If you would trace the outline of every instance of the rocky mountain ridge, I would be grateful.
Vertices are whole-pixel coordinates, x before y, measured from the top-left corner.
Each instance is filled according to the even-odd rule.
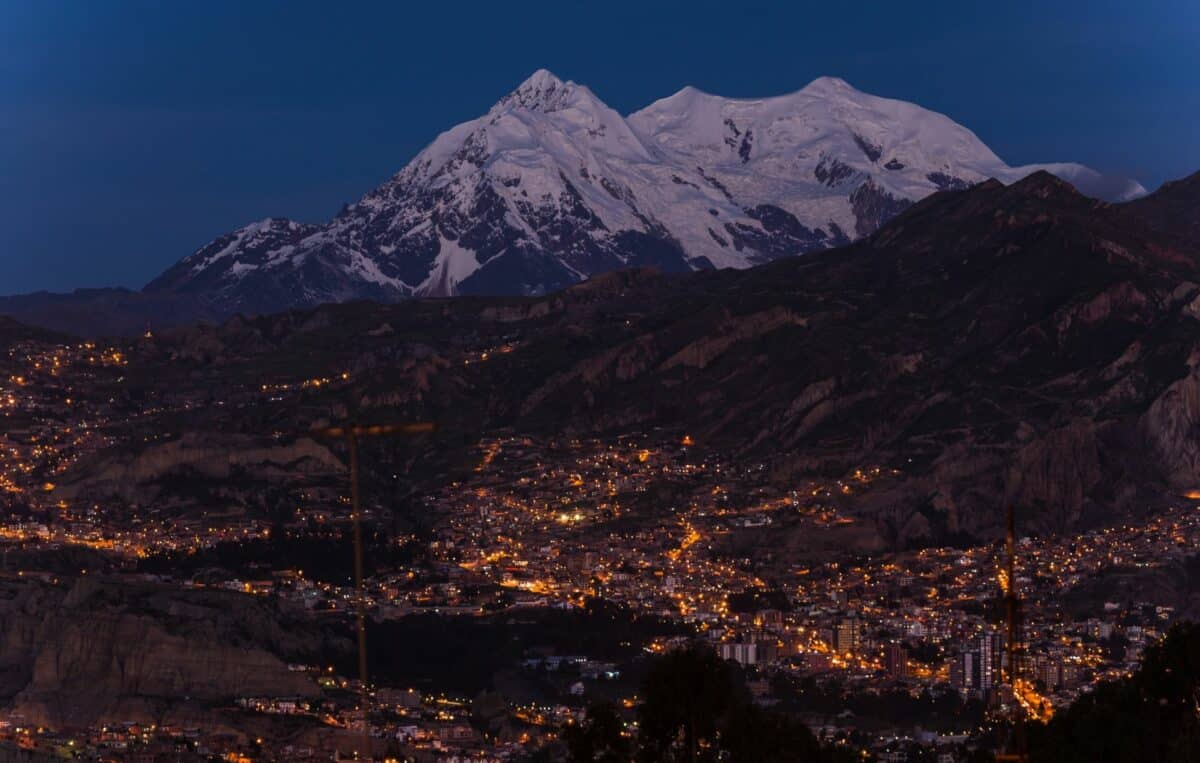
[[[271,218],[247,225],[197,250],[146,286],[146,293],[196,298],[218,311],[259,313],[354,299],[390,301],[412,296],[543,294],[618,268],[650,266],[666,271],[748,267],[782,257],[840,246],[870,233],[914,201],[940,190],[961,189],[994,177],[1010,183],[1040,168],[1056,173],[1089,193],[1122,200],[1145,192],[1136,182],[1113,181],[1075,163],[1009,167],[972,133],[946,117],[911,104],[864,94],[838,78],[822,77],[793,94],[763,99],[727,99],[687,88],[624,118],[586,87],[539,70],[479,118],[447,130],[388,181],[321,226]]]
[[[1058,531],[1153,507],[1200,486],[1200,249],[1138,214],[1139,207],[1090,200],[1047,172],[1008,185],[996,181],[928,197],[850,248],[778,260],[752,269],[673,273],[641,269],[606,274],[560,292],[538,297],[410,300],[396,305],[346,304],[166,332],[144,343],[127,375],[168,385],[201,384],[215,388],[282,368],[313,375],[347,368],[346,389],[308,393],[302,406],[272,407],[217,420],[217,410],[197,410],[189,427],[212,432],[211,448],[234,442],[253,421],[284,421],[288,431],[302,432],[356,408],[374,420],[435,419],[444,433],[419,451],[388,455],[432,480],[489,431],[590,435],[629,432],[681,432],[740,461],[763,462],[782,485],[807,475],[838,476],[875,464],[903,475],[855,501],[852,509],[873,520],[881,544],[894,546],[993,532],[1005,505],[1017,505],[1032,528]],[[1152,203],[1176,205],[1168,187]]]
[[[281,627],[279,614],[243,596],[227,592],[196,592],[188,595],[149,583],[139,586],[83,576],[68,589],[28,582],[9,585],[0,604],[0,651],[6,662],[0,666],[0,694],[12,702],[12,710],[31,723],[66,729],[108,723],[222,723],[211,707],[240,697],[263,696],[318,697],[319,689],[307,675],[290,671],[278,654],[315,654],[322,646],[319,636]]]

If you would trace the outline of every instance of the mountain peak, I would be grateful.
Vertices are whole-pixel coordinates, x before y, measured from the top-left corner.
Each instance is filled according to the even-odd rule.
[[[1025,195],[1035,196],[1039,198],[1060,197],[1075,197],[1080,195],[1077,189],[1070,183],[1044,169],[1039,169],[1013,183],[1009,186],[1012,191]]]
[[[1171,193],[1178,193],[1186,191],[1200,191],[1200,171],[1182,178],[1165,182],[1152,195]]]
[[[1009,183],[1043,166],[1076,182],[1095,182],[1096,173],[1074,164],[1009,167],[964,126],[913,104],[872,96],[835,77],[819,77],[800,91],[773,97],[730,99],[688,87],[624,118],[586,87],[539,68],[481,117],[446,130],[391,179],[326,224],[310,226],[270,219],[224,235],[193,253],[148,286],[147,291],[200,295],[218,310],[261,312],[355,297],[385,301],[430,294],[543,294],[610,270],[650,265],[664,271],[753,266],[774,259],[842,245],[869,234],[917,200],[936,191],[967,188],[992,176]],[[1042,174],[1017,191],[1053,188]]]
[[[852,93],[860,92],[845,80],[841,78],[833,76],[823,76],[815,79],[803,88],[801,92],[813,94]]]
[[[1196,211],[1200,206],[1200,171],[1187,177],[1165,183],[1153,193],[1131,202],[1128,207],[1139,215],[1155,229],[1172,235],[1183,240],[1200,249],[1200,215]]]
[[[564,81],[547,69],[541,68],[534,72],[516,88],[520,90],[532,89],[539,90],[552,89],[564,86]]]
[[[499,102],[503,105],[513,105],[525,108],[543,111],[553,111],[560,107],[565,99],[576,89],[575,83],[569,81],[565,82],[548,70],[543,68],[534,72],[515,89]]]

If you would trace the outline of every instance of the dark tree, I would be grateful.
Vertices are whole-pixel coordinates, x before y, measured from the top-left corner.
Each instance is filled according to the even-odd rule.
[[[731,763],[803,763],[819,761],[821,757],[820,745],[810,730],[802,723],[790,716],[766,711],[753,704],[742,704],[731,711],[724,725],[720,746],[729,754],[725,759]]]
[[[1147,648],[1141,667],[1129,678],[1102,684],[1060,713],[1047,726],[1031,728],[1030,745],[1034,763],[1171,763],[1200,760],[1200,626],[1189,623],[1175,626],[1159,644]]]
[[[730,763],[807,763],[834,759],[822,751],[818,741],[807,727],[792,716],[763,709],[752,702],[741,673],[706,647],[692,646],[663,656],[650,668],[642,685],[643,704],[639,708],[639,731],[638,760],[650,763],[699,763],[718,760]]]
[[[579,724],[568,726],[563,734],[571,763],[628,763],[632,756],[632,747],[630,739],[622,734],[624,723],[617,710],[611,703],[604,702],[594,704],[589,707],[585,719]]]
[[[709,649],[696,645],[664,655],[649,670],[642,685],[643,703],[639,709],[639,760],[654,763],[677,761],[697,762],[715,760],[719,751],[717,735],[719,726],[726,713],[734,706],[736,686],[729,666]]]

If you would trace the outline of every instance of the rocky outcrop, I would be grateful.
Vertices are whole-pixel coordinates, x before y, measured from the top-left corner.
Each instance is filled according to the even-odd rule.
[[[1093,422],[1077,421],[1067,426],[1053,430],[1020,448],[1012,459],[1006,484],[1004,499],[1006,503],[1033,509],[1036,520],[1044,526],[1069,527],[1079,519],[1096,488],[1104,477],[1100,461],[1100,442]]]
[[[1194,366],[1189,375],[1169,386],[1153,403],[1140,419],[1140,429],[1153,453],[1161,465],[1163,474],[1173,487],[1187,490],[1200,488],[1200,366]]]
[[[212,433],[189,433],[175,440],[150,446],[137,453],[122,452],[111,454],[108,460],[93,464],[68,476],[59,490],[64,497],[71,498],[80,495],[118,495],[131,499],[148,499],[154,496],[154,483],[173,475],[188,475],[210,480],[227,480],[236,470],[251,471],[264,481],[279,483],[303,474],[336,473],[344,470],[343,464],[329,449],[309,438],[300,438],[284,445],[243,436]]]
[[[161,722],[165,717],[197,716],[241,696],[318,696],[319,690],[305,674],[290,671],[279,655],[317,654],[322,644],[319,636],[302,629],[283,627],[278,613],[250,597],[227,592],[187,592],[149,584],[134,584],[83,577],[67,591],[31,583],[8,588],[0,605],[0,660],[3,694],[11,698],[12,708],[30,722],[60,728],[124,721]]]
[[[727,318],[719,325],[717,333],[688,344],[672,355],[661,365],[660,370],[667,370],[678,365],[703,369],[730,348],[740,343],[751,341],[785,326],[806,326],[807,319],[785,308],[778,307],[744,316]]]
[[[857,235],[862,236],[871,234],[912,204],[910,200],[897,197],[868,180],[850,194],[849,199],[855,219],[855,231]]]

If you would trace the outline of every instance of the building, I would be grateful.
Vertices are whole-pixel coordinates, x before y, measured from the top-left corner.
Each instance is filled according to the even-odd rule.
[[[898,642],[889,642],[885,648],[885,669],[888,677],[897,680],[908,678],[908,652],[904,645]]]
[[[783,615],[782,611],[775,609],[765,609],[759,611],[756,616],[755,621],[758,626],[770,630],[779,631],[783,629]]]
[[[838,654],[856,653],[860,648],[861,626],[857,618],[842,618],[834,632],[834,649]]]
[[[750,642],[729,642],[720,644],[720,654],[722,659],[735,661],[742,665],[752,665],[757,663],[758,655],[757,644]]]
[[[979,656],[977,652],[970,650],[963,650],[951,664],[951,683],[957,689],[964,692],[975,691],[979,689]]]
[[[1003,645],[1000,635],[994,632],[986,632],[980,636],[978,654],[979,665],[978,674],[978,689],[983,692],[989,691],[996,687],[1002,682],[1001,667],[1002,663]]]
[[[765,665],[778,660],[778,643],[772,639],[760,639],[743,642],[726,642],[720,644],[720,655],[722,659],[735,661],[742,665]]]

